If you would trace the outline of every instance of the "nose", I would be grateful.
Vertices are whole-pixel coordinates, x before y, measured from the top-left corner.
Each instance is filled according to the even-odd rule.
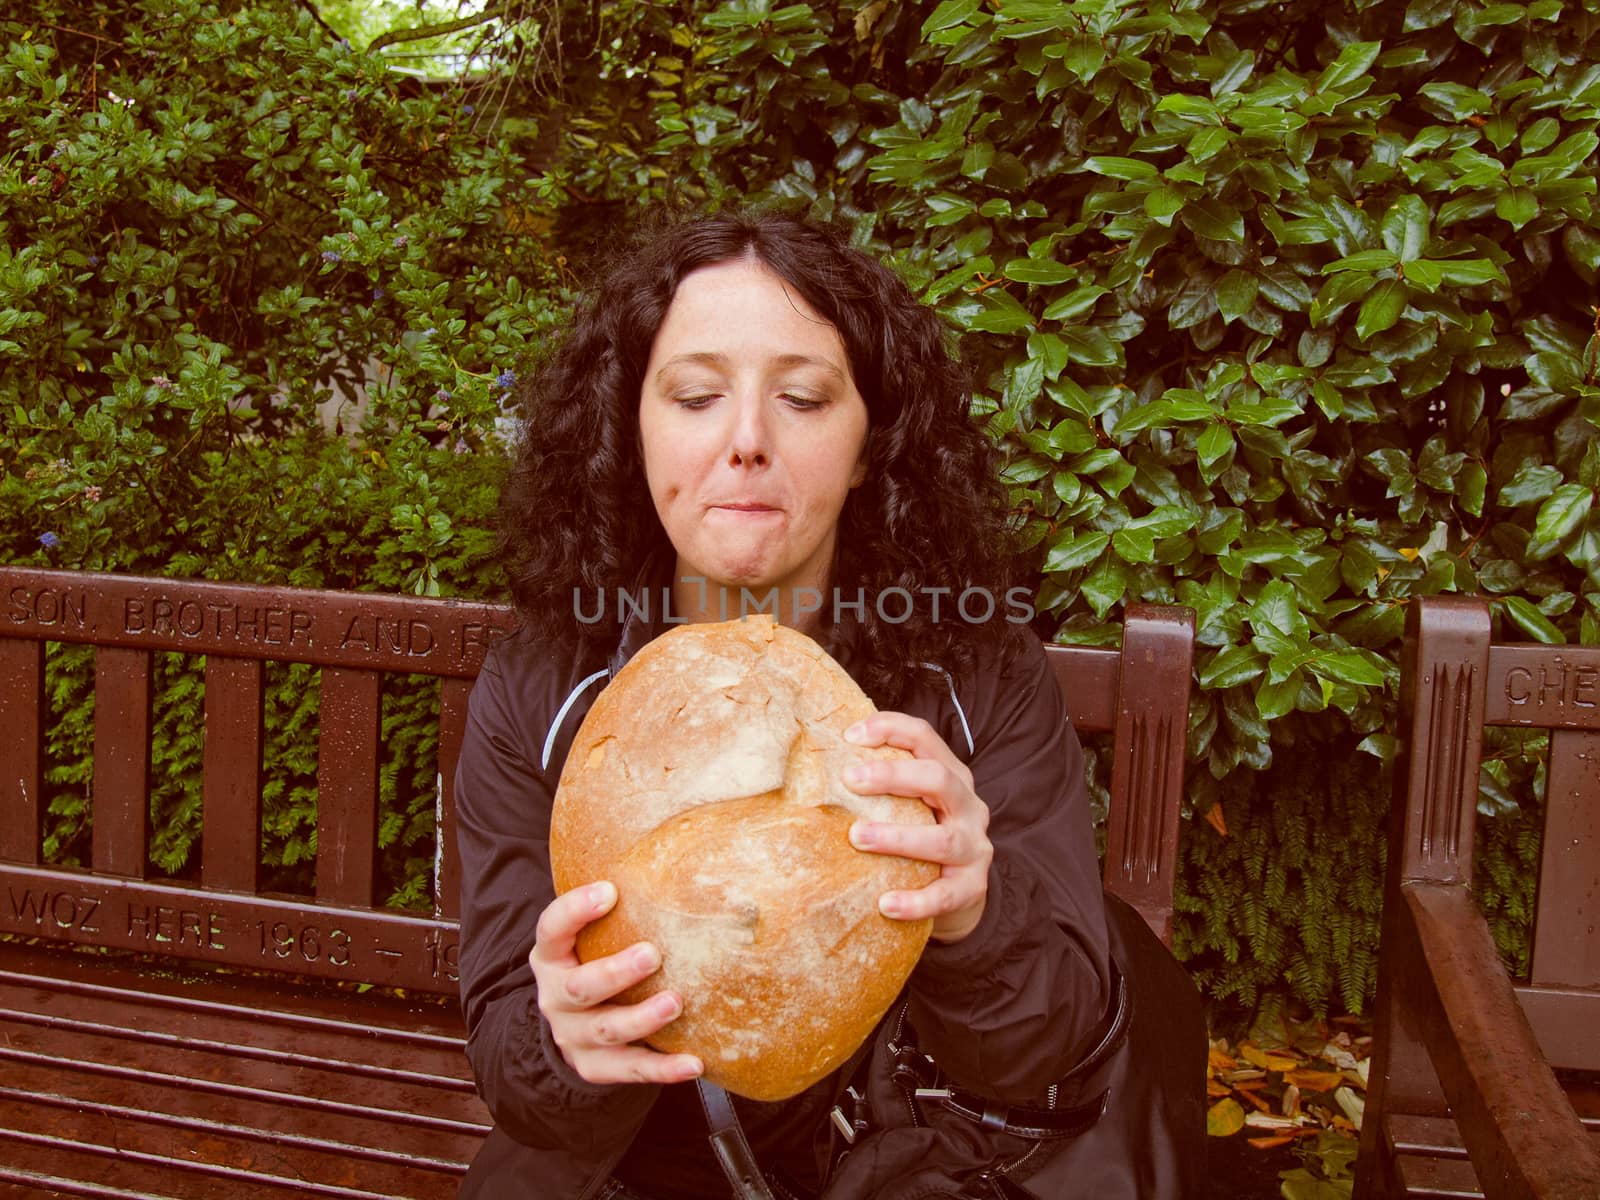
[[[735,467],[755,467],[768,465],[770,451],[768,422],[765,407],[758,396],[746,395],[738,397],[731,407],[734,422],[728,440],[728,465]]]

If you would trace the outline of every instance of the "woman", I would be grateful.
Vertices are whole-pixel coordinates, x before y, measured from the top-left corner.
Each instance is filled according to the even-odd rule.
[[[574,733],[607,677],[666,625],[663,612],[594,619],[596,603],[624,588],[639,596],[671,591],[671,619],[719,619],[752,595],[777,600],[779,618],[818,639],[883,710],[855,733],[864,744],[898,744],[915,756],[846,782],[861,791],[920,795],[937,814],[935,827],[856,826],[857,847],[934,861],[941,874],[922,891],[886,893],[879,906],[892,919],[933,918],[933,936],[908,985],[900,1052],[912,1036],[953,1085],[993,1106],[989,1129],[942,1111],[912,1117],[890,1079],[889,1028],[868,1045],[872,1055],[783,1104],[734,1104],[757,1161],[780,1195],[926,1195],[930,1181],[986,1181],[1048,1157],[1004,1123],[1005,1108],[1071,1100],[1073,1071],[1105,1040],[1117,996],[1079,752],[1037,639],[1005,616],[1007,532],[1002,488],[937,320],[890,271],[828,232],[777,216],[720,216],[657,229],[619,261],[525,396],[526,431],[504,499],[506,554],[523,629],[491,650],[473,694],[457,789],[464,884],[462,990],[478,1087],[497,1124],[463,1188],[463,1196],[694,1197],[729,1194],[695,1091],[697,1060],[653,1051],[640,1040],[678,1015],[684,998],[665,993],[628,1007],[611,998],[655,970],[660,955],[647,944],[580,966],[573,939],[616,898],[607,880],[553,898],[546,842],[552,793]],[[838,1107],[873,1123],[845,1158]]]

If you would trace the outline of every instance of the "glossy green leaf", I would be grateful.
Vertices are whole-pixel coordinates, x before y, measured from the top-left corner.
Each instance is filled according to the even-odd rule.
[[[1042,320],[1071,320],[1091,311],[1100,297],[1110,293],[1110,289],[1096,284],[1085,284],[1052,302],[1043,312]]]
[[[1314,83],[1314,90],[1320,92],[1338,88],[1354,80],[1371,68],[1382,47],[1380,42],[1353,42],[1345,45],[1334,62],[1325,68]]]
[[[1362,304],[1356,322],[1356,335],[1364,341],[1392,327],[1399,319],[1406,305],[1407,295],[1403,284],[1393,279],[1382,281]]]
[[[1023,257],[1010,260],[1003,269],[1003,274],[1008,278],[1022,283],[1047,285],[1064,283],[1074,277],[1075,271],[1066,264],[1055,260]]]
[[[1565,644],[1566,636],[1533,604],[1521,596],[1507,596],[1500,602],[1511,621],[1534,640],[1547,644]]]
[[[1124,180],[1136,180],[1152,178],[1158,174],[1157,168],[1149,162],[1139,159],[1111,156],[1091,156],[1084,161],[1083,169],[1106,177]]]
[[[1322,272],[1326,274],[1349,270],[1374,271],[1395,267],[1400,261],[1400,256],[1392,249],[1369,249],[1345,256],[1323,267]]]
[[[924,22],[921,28],[921,35],[924,40],[932,33],[959,25],[965,22],[980,9],[980,0],[944,0]]]
[[[1558,468],[1536,463],[1524,463],[1514,476],[1500,491],[1498,501],[1502,506],[1513,507],[1546,499],[1562,484],[1564,476]]]
[[[1197,675],[1201,686],[1209,690],[1232,688],[1258,677],[1265,670],[1265,658],[1250,645],[1230,646],[1201,665]]]
[[[1562,541],[1576,530],[1590,510],[1594,500],[1594,491],[1579,484],[1569,483],[1556,488],[1541,506],[1535,518],[1534,535],[1539,541],[1555,543]]]
[[[1530,189],[1524,187],[1509,189],[1500,193],[1496,198],[1494,212],[1517,229],[1520,229],[1539,214],[1539,203],[1536,194]]]
[[[1428,208],[1420,197],[1408,194],[1399,198],[1386,213],[1380,225],[1381,234],[1386,247],[1403,262],[1409,262],[1422,256],[1428,245],[1430,220]]]
[[[1368,687],[1382,686],[1384,679],[1383,672],[1364,655],[1356,651],[1340,651],[1319,654],[1308,663],[1309,669],[1318,675],[1339,682]]]
[[[1049,548],[1043,569],[1047,572],[1063,572],[1077,569],[1088,565],[1096,560],[1110,543],[1111,535],[1103,532],[1094,531],[1068,532]]]
[[[1232,269],[1217,283],[1216,300],[1218,309],[1227,320],[1234,320],[1249,310],[1255,301],[1259,286],[1256,276],[1248,271]]]
[[[1217,241],[1236,243],[1244,240],[1244,222],[1239,212],[1230,205],[1214,200],[1201,200],[1190,204],[1181,211],[1179,219],[1196,234]]]

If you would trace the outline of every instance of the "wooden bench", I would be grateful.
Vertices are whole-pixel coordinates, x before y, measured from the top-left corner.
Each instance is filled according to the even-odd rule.
[[[490,637],[513,621],[507,608],[477,603],[0,567],[0,935],[0,1033],[0,1195],[224,1197],[451,1197],[490,1122],[472,1087],[456,996],[458,866],[452,835],[452,784],[468,693]],[[1051,647],[1049,656],[1080,731],[1113,735],[1105,886],[1133,904],[1164,941],[1170,941],[1192,640],[1187,610],[1133,609],[1121,651]],[[439,783],[431,911],[394,911],[374,902],[381,704],[384,674],[439,678]],[[312,663],[321,673],[315,896],[278,895],[258,888],[262,793],[264,662]],[[162,651],[204,657],[203,816],[198,879],[157,878],[149,856],[152,656]],[[91,866],[83,870],[45,863],[42,850],[48,642],[95,647]]]
[[[1600,1091],[1574,1073],[1600,1071],[1600,648],[1491,643],[1488,606],[1472,597],[1414,599],[1409,610],[1400,703],[1405,752],[1396,773],[1375,1022],[1375,1055],[1367,1093],[1356,1196],[1542,1197],[1593,1200],[1600,1195]],[[1470,890],[1479,770],[1485,726],[1545,727],[1549,733],[1544,832],[1529,981],[1513,985]]]

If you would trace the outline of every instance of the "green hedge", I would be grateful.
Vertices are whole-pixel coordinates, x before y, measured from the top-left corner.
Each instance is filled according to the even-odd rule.
[[[978,413],[1000,445],[1049,624],[1062,640],[1104,643],[1123,604],[1139,599],[1190,604],[1199,612],[1198,688],[1189,730],[1191,805],[1264,812],[1254,826],[1229,818],[1231,854],[1270,870],[1256,843],[1319,860],[1374,853],[1362,822],[1381,810],[1381,795],[1286,789],[1257,774],[1287,754],[1303,769],[1360,753],[1390,758],[1398,640],[1408,599],[1441,590],[1492,594],[1499,636],[1594,642],[1600,632],[1600,413],[1595,158],[1600,120],[1600,4],[1353,0],[1344,4],[978,0],[923,4],[615,3],[553,7],[538,39],[582,31],[536,85],[510,72],[429,84],[338,42],[302,8],[286,3],[55,3],[1,7],[0,120],[7,157],[0,197],[0,396],[5,397],[4,560],[345,586],[492,594],[487,530],[507,384],[561,320],[591,260],[652,202],[765,202],[844,224],[945,314],[978,384]],[[1286,988],[1310,1002],[1360,1006],[1366,983],[1338,973],[1338,945],[1312,938],[1297,961],[1252,942],[1262,924],[1200,885],[1180,935],[1199,973],[1232,942],[1253,951],[1207,984],[1237,997]],[[1481,781],[1484,812],[1514,813],[1537,778],[1538,744],[1501,741]],[[364,422],[322,433],[312,406],[361,379],[372,380]],[[1287,929],[1293,893],[1247,873],[1239,882]],[[1185,849],[1195,881],[1226,869],[1197,822]],[[1341,849],[1281,832],[1300,810],[1353,843]],[[274,803],[295,842],[312,799],[299,791]],[[400,848],[412,803],[397,790],[387,811]],[[1495,896],[1513,897],[1522,859],[1508,851]],[[63,761],[55,809],[65,819],[74,784]],[[178,863],[185,838],[158,834],[158,851]],[[1514,958],[1516,901],[1501,932]]]

